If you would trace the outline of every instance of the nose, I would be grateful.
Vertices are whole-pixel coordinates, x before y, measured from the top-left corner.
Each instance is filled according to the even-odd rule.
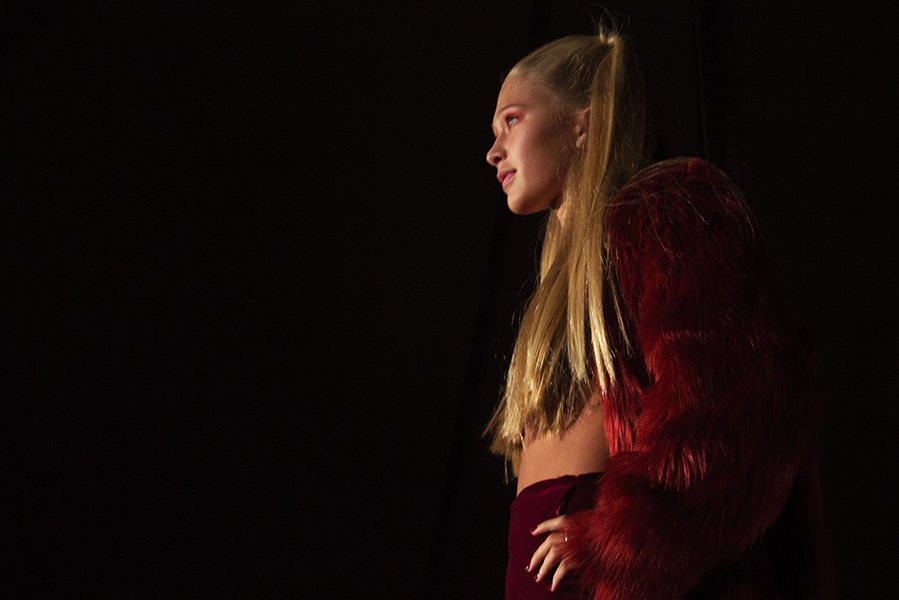
[[[497,137],[493,145],[488,151],[486,158],[487,162],[492,166],[496,167],[505,156],[504,148],[501,142],[501,138]]]

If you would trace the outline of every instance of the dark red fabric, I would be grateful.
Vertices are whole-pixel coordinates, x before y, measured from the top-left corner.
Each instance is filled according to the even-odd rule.
[[[510,511],[509,544],[509,560],[506,576],[506,600],[536,600],[543,599],[566,600],[582,600],[590,597],[574,579],[566,578],[553,593],[549,589],[552,578],[539,582],[533,581],[537,572],[530,573],[525,570],[534,553],[547,535],[533,536],[530,532],[540,523],[552,518],[593,508],[595,494],[601,480],[601,472],[578,475],[569,475],[532,484],[521,491],[512,504]]]

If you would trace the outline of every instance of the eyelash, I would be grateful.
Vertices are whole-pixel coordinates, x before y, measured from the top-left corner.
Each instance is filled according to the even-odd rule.
[[[521,119],[518,115],[507,115],[504,119],[507,128],[511,127],[513,123],[510,123],[510,120],[514,119],[516,121]]]

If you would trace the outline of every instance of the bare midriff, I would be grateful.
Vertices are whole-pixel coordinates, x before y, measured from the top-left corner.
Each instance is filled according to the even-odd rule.
[[[572,426],[562,434],[556,432],[545,435],[538,436],[529,430],[525,432],[518,477],[517,493],[533,483],[566,475],[575,475],[605,471],[609,458],[609,451],[603,428],[603,415],[600,401],[595,401],[586,407]]]

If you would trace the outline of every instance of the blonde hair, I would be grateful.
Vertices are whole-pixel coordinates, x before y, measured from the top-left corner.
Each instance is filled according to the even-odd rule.
[[[540,279],[522,319],[501,402],[486,429],[493,438],[492,450],[511,458],[516,471],[525,427],[541,434],[555,431],[564,432],[577,418],[598,387],[604,394],[615,381],[614,362],[616,354],[627,349],[622,309],[605,239],[605,217],[610,200],[621,186],[645,164],[646,116],[644,86],[634,57],[620,34],[602,30],[597,36],[568,36],[545,45],[524,58],[507,74],[546,88],[559,100],[562,115],[590,107],[586,144],[575,152],[563,186],[564,226],[553,212],[549,218],[541,257]]]

